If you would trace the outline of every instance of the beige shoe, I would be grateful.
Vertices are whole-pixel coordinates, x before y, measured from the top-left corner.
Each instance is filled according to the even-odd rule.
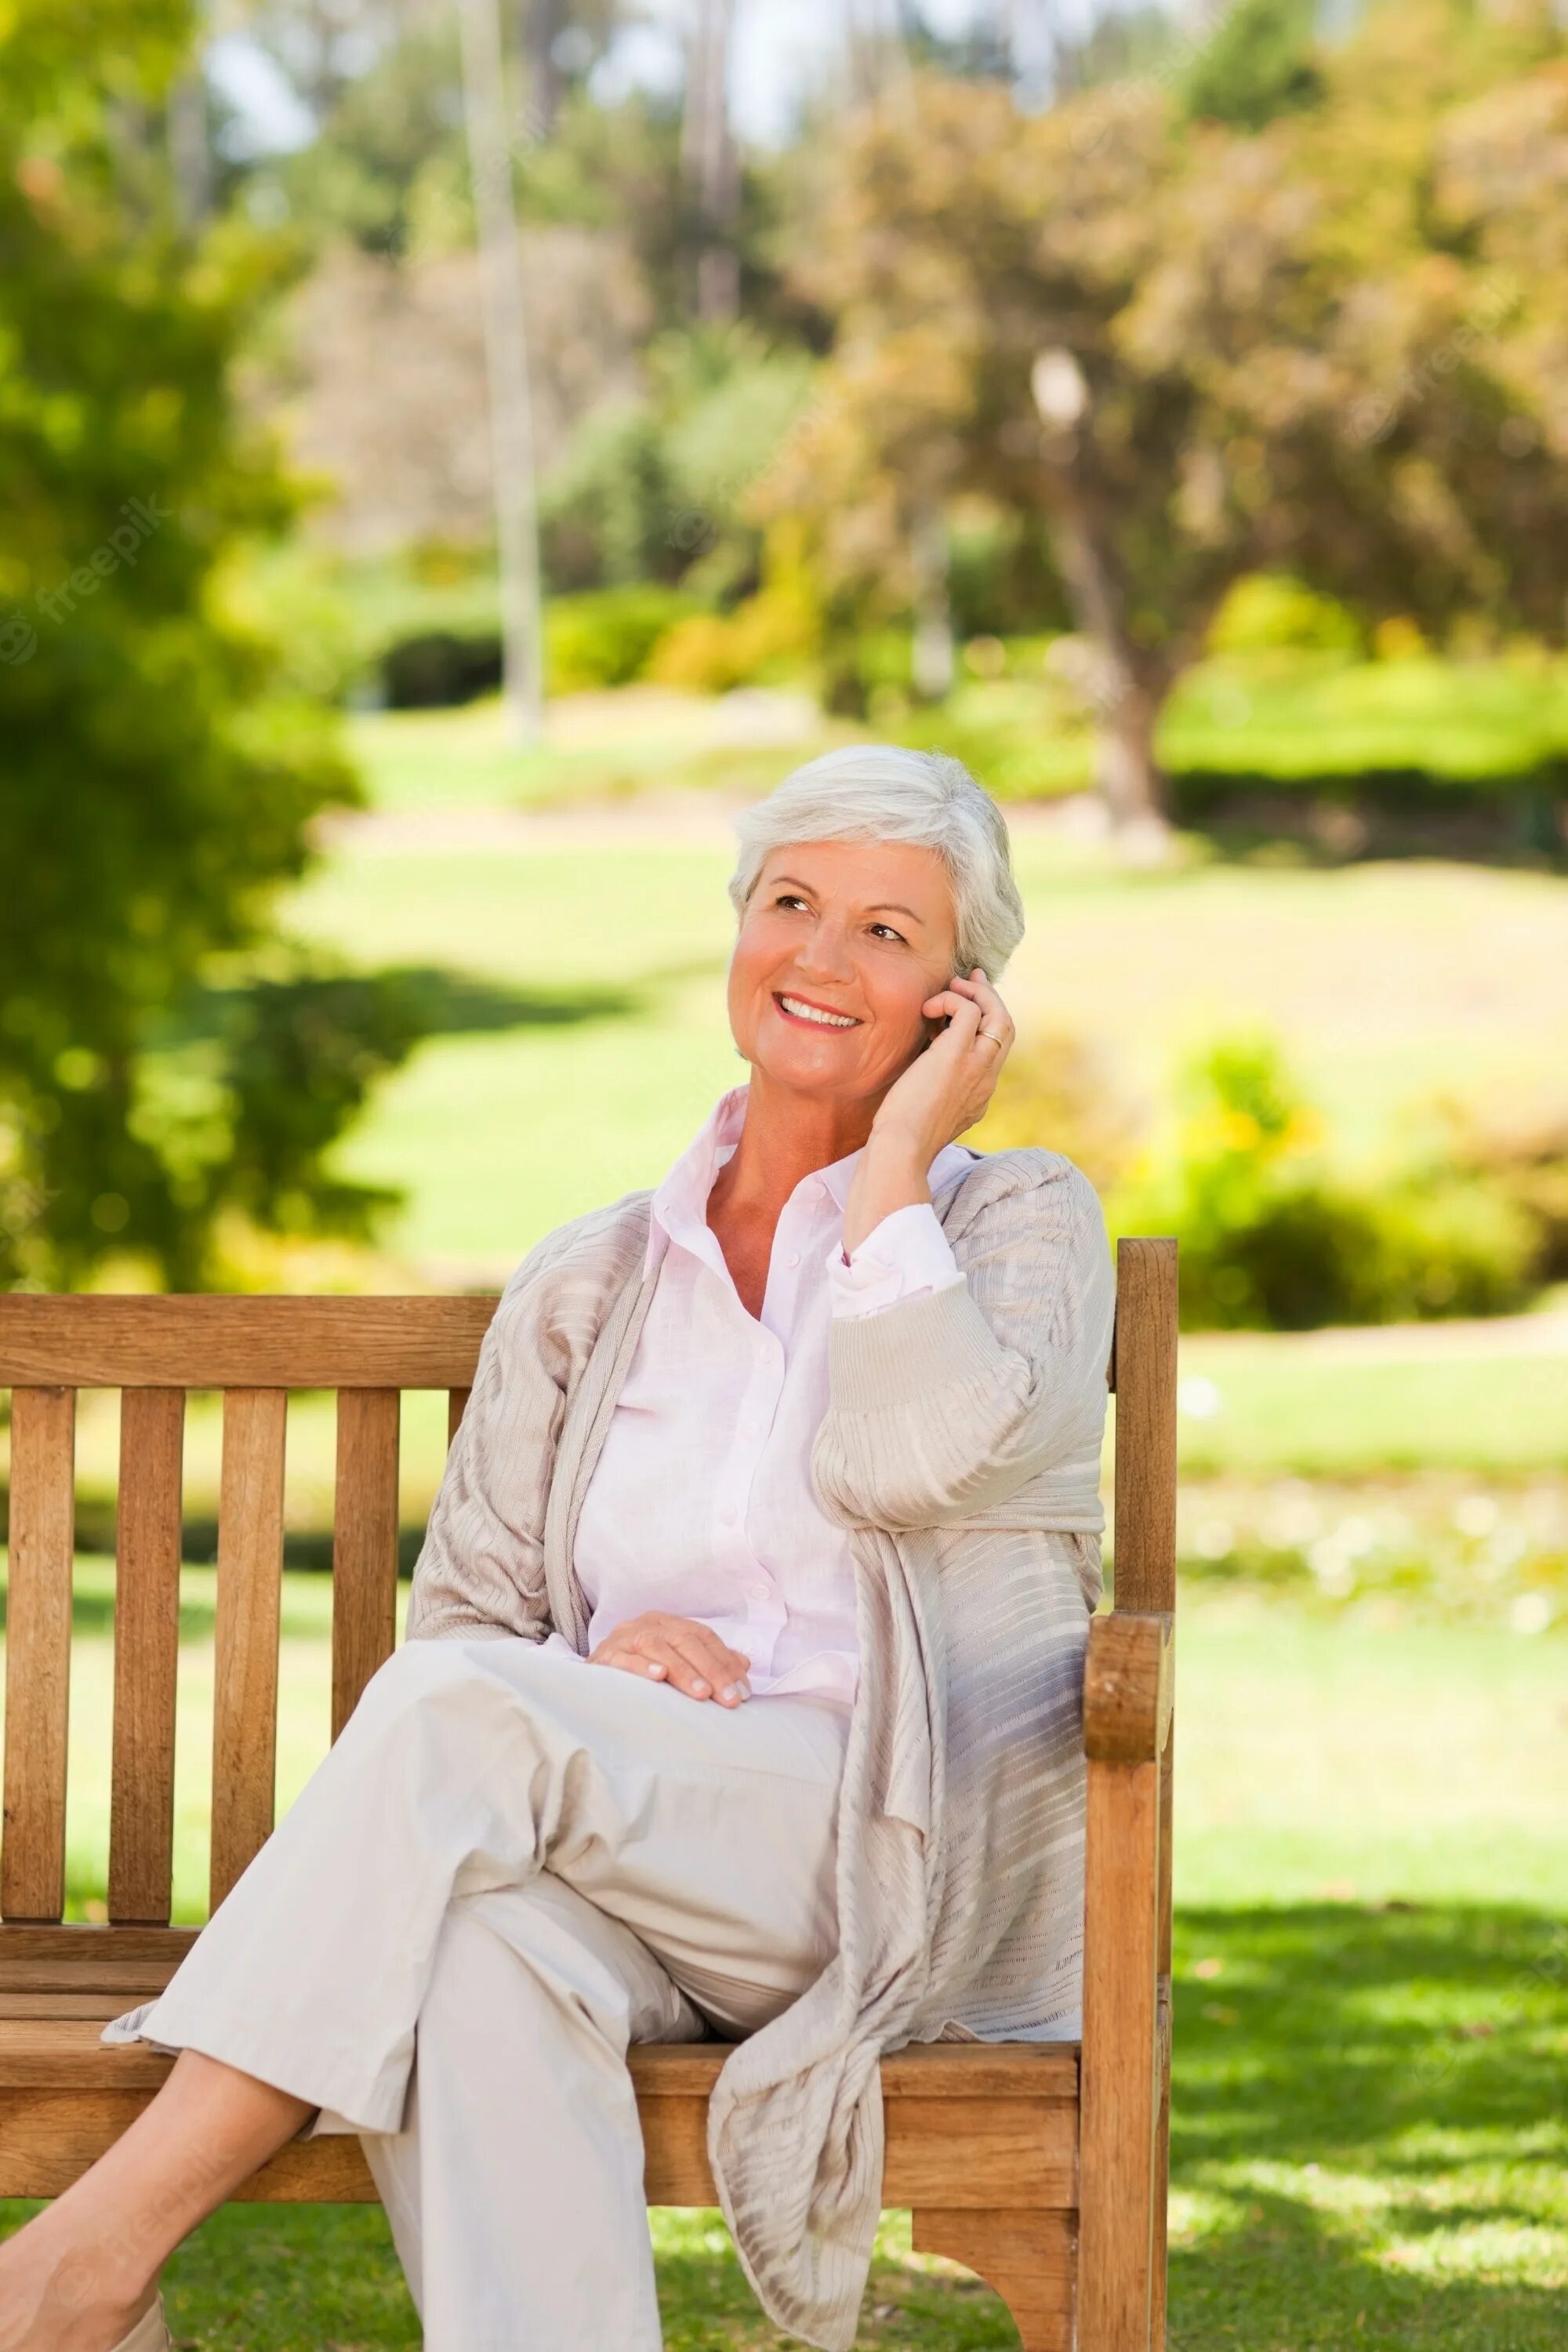
[[[121,2343],[112,2348],[112,2352],[172,2352],[172,2340],[167,2327],[162,2296],[155,2298],[153,2305]]]

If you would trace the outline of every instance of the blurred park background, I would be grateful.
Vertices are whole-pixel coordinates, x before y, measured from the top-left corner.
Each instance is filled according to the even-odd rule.
[[[492,1291],[549,1226],[661,1173],[738,1071],[723,1019],[730,812],[817,749],[864,737],[955,751],[1006,804],[1031,928],[1005,984],[1020,1038],[978,1142],[1065,1149],[1098,1182],[1113,1231],[1178,1234],[1184,1271],[1173,2343],[1182,2352],[1546,2352],[1568,2327],[1568,10],[1531,0],[0,0],[0,1287]],[[383,2347],[418,2340],[380,2213],[230,2209],[178,2257],[171,2308],[185,2346]],[[117,1423],[110,1398],[83,1407],[69,1865],[73,1916],[103,1916]],[[290,1405],[283,1801],[326,1744],[331,1412],[310,1396]],[[197,1399],[189,1422],[178,1916],[202,1913],[218,1416]],[[889,2220],[861,2340],[956,2352],[1017,2340],[994,2298]],[[655,2217],[671,2352],[772,2347],[713,2215]],[[441,1473],[443,1407],[409,1404],[403,1462],[405,1566]]]

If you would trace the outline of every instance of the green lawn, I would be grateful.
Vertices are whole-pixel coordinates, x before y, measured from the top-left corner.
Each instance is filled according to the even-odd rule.
[[[1506,1477],[1544,1467],[1568,1471],[1568,1318],[1552,1318],[1551,1352],[1510,1355],[1509,1336],[1499,1335],[1497,1354],[1454,1344],[1440,1324],[1401,1335],[1400,1353],[1356,1349],[1356,1334],[1191,1336],[1182,1340],[1179,1425],[1183,1473],[1189,1477],[1288,1470],[1302,1475],[1342,1477],[1396,1470],[1463,1469]]]
[[[1527,1640],[1496,1626],[1330,1621],[1288,1600],[1195,1590],[1184,1605],[1180,1659],[1173,2343],[1186,2352],[1332,2352],[1394,2344],[1432,2352],[1545,2352],[1560,2344],[1568,2274],[1568,2127],[1549,2086],[1568,2059],[1568,1871],[1560,1795],[1568,1781],[1568,1647],[1560,1634]],[[418,2337],[379,2212],[230,2209],[198,2231],[173,2265],[169,2295],[183,2345],[257,2352],[414,2345]],[[994,2298],[951,2265],[909,2254],[907,2216],[888,2216],[861,2342],[954,2352],[1016,2342]],[[110,1570],[86,1559],[79,1568],[69,1843],[73,1908],[100,1908],[106,1843]],[[670,2352],[772,2347],[714,2214],[655,2217]],[[210,1708],[211,1571],[187,1570],[179,1772],[179,1910],[199,1915]],[[328,1580],[287,1577],[280,1798],[294,1794],[326,1742]]]

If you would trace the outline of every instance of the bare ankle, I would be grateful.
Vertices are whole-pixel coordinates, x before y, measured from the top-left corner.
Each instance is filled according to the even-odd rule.
[[[82,2352],[109,2352],[152,2305],[157,2290],[158,2269],[125,2233],[111,2230],[84,2236],[70,2228],[68,2217],[57,2206],[47,2210],[11,2243],[30,2273],[47,2341],[82,2347]]]

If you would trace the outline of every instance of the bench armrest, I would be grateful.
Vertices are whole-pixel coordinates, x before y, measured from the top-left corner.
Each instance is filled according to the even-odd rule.
[[[1124,1763],[1150,1761],[1163,1754],[1170,1728],[1173,1693],[1173,1617],[1170,1614],[1117,1610],[1091,1620],[1085,1673],[1084,1712],[1085,1754],[1091,1760]]]

